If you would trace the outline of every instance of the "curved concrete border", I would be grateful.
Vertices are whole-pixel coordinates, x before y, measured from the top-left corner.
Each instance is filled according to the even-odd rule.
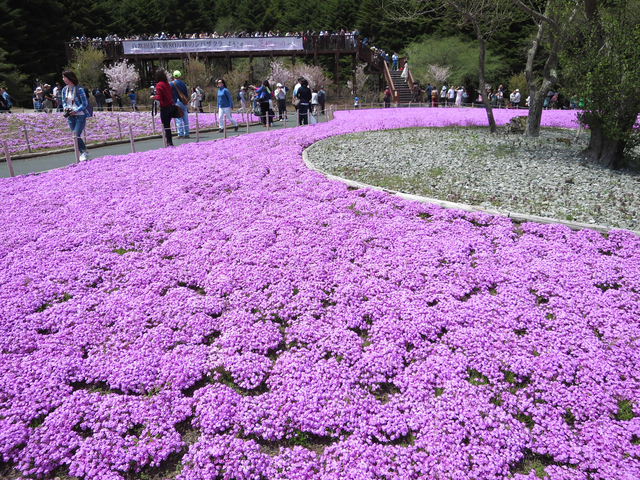
[[[484,208],[477,206],[457,203],[395,191],[376,186],[370,185],[360,182],[342,178],[325,172],[317,168],[308,158],[307,149],[303,149],[302,158],[307,167],[323,175],[328,179],[335,180],[342,182],[353,188],[368,188],[373,190],[382,191],[405,199],[422,203],[428,203],[435,204],[447,209],[458,209],[469,212],[481,212],[493,215],[504,216],[511,219],[517,223],[533,222],[544,224],[559,224],[564,225],[574,230],[591,229],[601,233],[607,233],[612,230],[626,230],[640,237],[640,231],[635,231],[619,228],[608,227],[603,225],[579,223],[580,222],[565,221],[557,219],[513,212],[507,212]]]

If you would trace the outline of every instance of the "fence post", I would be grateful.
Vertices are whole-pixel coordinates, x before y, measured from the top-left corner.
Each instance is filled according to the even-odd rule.
[[[223,114],[222,119],[223,123],[224,135],[225,140],[227,137],[227,122],[226,115]]]
[[[28,152],[31,153],[31,147],[29,141],[27,130],[26,126],[23,126],[24,136],[26,141]]]
[[[287,114],[287,110],[285,110],[284,113],[284,127],[286,130],[287,126],[287,123],[288,119]]]
[[[117,121],[119,133],[120,140],[121,139],[123,138],[121,126],[120,119],[118,115],[117,118]]]
[[[208,105],[209,115],[211,112],[211,104],[209,101]]]
[[[4,140],[3,143],[4,150],[9,171],[11,177],[15,177],[14,172],[10,155],[7,142],[8,141]]]
[[[132,153],[136,153],[134,139],[133,134],[132,127],[133,126],[129,125],[129,134],[132,152]]]
[[[296,127],[300,126],[300,118],[299,109],[297,109],[296,112]]]
[[[196,143],[200,142],[199,141],[199,124],[198,111],[197,109],[195,113],[196,129]]]
[[[75,154],[76,162],[77,165],[79,162],[79,155],[78,139],[77,135],[75,131],[73,131],[72,134],[73,141]]]

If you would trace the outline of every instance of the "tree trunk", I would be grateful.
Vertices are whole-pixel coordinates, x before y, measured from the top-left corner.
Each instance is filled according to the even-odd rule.
[[[614,169],[622,167],[624,162],[623,152],[626,145],[626,141],[610,139],[606,137],[602,127],[599,123],[594,122],[589,125],[591,135],[588,147],[582,153],[584,160],[588,163],[606,168]]]
[[[492,110],[492,107],[486,93],[485,70],[485,43],[478,26],[474,20],[474,26],[478,40],[479,48],[479,89],[482,95],[483,101],[487,115],[491,134],[496,133],[496,125]]]

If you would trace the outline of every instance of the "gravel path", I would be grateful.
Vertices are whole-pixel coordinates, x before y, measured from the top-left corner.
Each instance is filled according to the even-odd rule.
[[[588,144],[588,133],[582,133],[575,144],[576,130],[544,129],[538,139],[502,134],[491,136],[486,128],[449,128],[419,128],[368,132],[332,137],[314,144],[307,151],[309,160],[319,169],[330,174],[397,191],[455,202],[481,206],[493,209],[635,230],[640,229],[640,175],[629,171],[613,171],[583,164],[576,154]]]

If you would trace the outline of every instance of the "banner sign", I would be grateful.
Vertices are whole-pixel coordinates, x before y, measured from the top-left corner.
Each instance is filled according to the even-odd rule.
[[[124,55],[131,55],[158,54],[171,53],[226,52],[249,51],[271,51],[294,50],[303,50],[303,37],[272,37],[244,38],[222,38],[188,39],[141,41],[133,41],[129,40],[123,41]]]

